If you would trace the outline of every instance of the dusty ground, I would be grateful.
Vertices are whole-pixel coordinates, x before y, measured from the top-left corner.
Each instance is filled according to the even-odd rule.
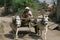
[[[48,30],[47,36],[47,40],[60,40],[60,31],[54,30]]]
[[[0,23],[4,23],[2,24],[4,25],[3,30],[0,31],[0,40],[15,40],[13,38],[13,34],[11,32],[12,28],[10,27],[9,22],[11,22],[11,18],[5,17],[0,17]],[[49,30],[48,28],[47,36],[46,34],[47,38],[46,40],[60,40],[60,31],[56,30]],[[38,35],[34,35],[32,32],[32,34],[28,35],[30,34],[26,34],[25,36],[20,35],[20,36],[19,40],[41,40]],[[44,30],[43,32],[43,38],[44,36]],[[3,32],[2,33],[2,31],[3,31]]]

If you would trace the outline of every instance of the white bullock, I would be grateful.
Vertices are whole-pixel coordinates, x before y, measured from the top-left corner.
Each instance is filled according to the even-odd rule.
[[[46,36],[48,27],[48,18],[49,20],[48,15],[44,14],[46,15],[42,15],[38,16],[37,23],[37,27],[39,28],[38,33],[38,35],[39,33],[41,37],[42,36],[42,32],[45,28],[45,40],[46,40]],[[42,21],[42,20],[43,20],[44,21]],[[43,22],[43,25],[42,23]]]
[[[21,18],[18,16],[16,16],[16,26],[19,27],[21,26]]]

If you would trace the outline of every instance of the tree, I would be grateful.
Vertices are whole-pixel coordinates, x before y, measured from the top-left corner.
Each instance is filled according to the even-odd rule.
[[[40,3],[40,7],[39,10],[41,14],[43,14],[49,9],[48,4],[44,1]]]
[[[24,10],[25,7],[28,6],[35,9],[38,9],[39,5],[40,4],[36,1],[34,0],[13,0],[12,5],[13,9],[17,12],[19,7],[20,11],[23,10]]]
[[[6,6],[5,7],[5,14],[8,15],[6,14],[11,14],[9,10],[9,8],[12,8],[14,13],[18,12],[19,10],[19,13],[22,13],[24,10],[26,6],[28,6],[33,9],[38,9],[39,7],[39,2],[36,0],[0,0],[0,5]]]
[[[0,0],[0,6],[3,6],[4,4],[4,0]]]

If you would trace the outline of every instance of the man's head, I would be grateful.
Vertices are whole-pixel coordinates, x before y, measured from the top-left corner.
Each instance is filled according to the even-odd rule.
[[[28,11],[31,9],[28,7],[26,7],[25,10]]]

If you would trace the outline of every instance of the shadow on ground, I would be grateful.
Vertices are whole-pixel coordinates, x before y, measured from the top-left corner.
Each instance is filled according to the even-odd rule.
[[[14,39],[12,34],[5,34],[4,36],[7,38],[12,39]]]
[[[57,30],[60,31],[60,27],[58,26],[53,30]]]
[[[28,39],[30,36],[31,39],[35,39],[36,40],[41,39],[41,37],[37,35],[33,32],[29,31],[19,31],[18,34],[19,38],[23,38],[24,37],[28,34]],[[12,29],[9,33],[10,34],[7,34],[3,35],[7,38],[11,39],[15,39],[14,38],[15,31],[14,34]],[[14,26],[11,24],[10,25],[10,26],[13,30]]]
[[[37,35],[33,32],[25,31],[19,31],[18,36],[19,34],[19,38],[23,38],[24,36],[28,34],[28,36],[32,38],[33,39],[37,39],[35,40],[41,39],[41,37]],[[9,34],[8,34],[3,35],[7,38],[12,39],[14,39],[12,31],[11,30]]]

